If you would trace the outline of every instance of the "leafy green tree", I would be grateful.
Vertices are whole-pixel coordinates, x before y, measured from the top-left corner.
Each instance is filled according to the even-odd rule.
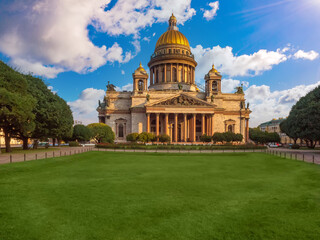
[[[284,131],[289,137],[293,136],[294,139],[299,138],[305,140],[309,148],[315,148],[316,142],[320,140],[320,123],[319,125],[320,117],[320,85],[316,88],[305,96],[300,99],[292,108],[289,115],[288,119],[286,119],[282,126],[282,131]]]
[[[49,136],[58,140],[58,145],[60,145],[62,139],[66,138],[70,138],[72,137],[73,125],[73,119],[72,112],[70,108],[65,101],[56,94],[54,94],[54,100],[52,106],[52,110],[56,111],[55,112],[55,116],[54,116],[50,119],[49,126]]]
[[[92,123],[87,126],[91,131],[92,135],[92,138],[98,143],[113,143],[115,138],[115,135],[111,128],[107,125],[103,123]]]
[[[281,142],[281,139],[278,133],[274,132],[275,133],[268,133],[267,138],[268,139],[267,142]]]
[[[294,144],[296,144],[298,139],[299,139],[299,126],[297,122],[295,121],[293,116],[289,116],[289,117],[280,123],[280,126],[281,132],[285,133],[286,135],[294,140]]]
[[[46,84],[40,79],[29,75],[23,75],[27,81],[27,90],[29,94],[33,96],[36,101],[36,103],[32,111],[35,116],[34,123],[35,127],[32,132],[20,132],[20,137],[23,141],[24,149],[28,148],[27,147],[28,139],[31,138],[35,139],[36,144],[38,139],[46,139],[50,137],[49,135],[50,127],[50,123],[55,116],[56,118],[56,113],[57,112],[53,111],[54,95],[48,88]],[[33,145],[36,149],[37,144]]]
[[[79,142],[86,142],[90,140],[92,135],[91,132],[91,131],[88,127],[81,124],[80,124],[73,126],[73,134],[72,138],[73,140],[77,140]]]
[[[250,139],[256,143],[264,144],[270,142],[279,142],[281,141],[280,137],[278,133],[270,133],[261,131],[259,128],[250,128],[249,131],[249,135]]]
[[[15,71],[9,67],[0,60],[0,128],[3,130],[5,138],[6,152],[11,152],[10,143],[12,137],[19,137],[20,133],[28,134],[33,131],[35,126],[33,121],[35,117],[32,111],[35,105],[35,99],[27,92],[27,88],[28,84],[25,78],[19,73]]]
[[[126,140],[130,142],[136,142],[138,138],[139,134],[140,133],[130,133],[132,134],[129,134],[126,136]]]

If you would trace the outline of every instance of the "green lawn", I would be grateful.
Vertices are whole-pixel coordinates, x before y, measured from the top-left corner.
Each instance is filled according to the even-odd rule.
[[[272,239],[287,240],[320,239],[320,166],[258,153],[202,154],[179,154],[88,152],[81,154],[58,158],[3,165],[0,166],[0,239],[7,240],[19,239],[82,240],[101,240],[105,239],[120,240],[217,240],[247,240],[251,239],[268,240]]]

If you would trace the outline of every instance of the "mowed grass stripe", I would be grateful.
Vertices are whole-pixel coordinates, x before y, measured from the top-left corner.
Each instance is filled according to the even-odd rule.
[[[260,239],[320,239],[320,173],[319,166],[260,153],[189,154],[131,153],[90,152],[81,154],[52,159],[0,165],[0,239],[117,239],[121,240],[136,239]]]

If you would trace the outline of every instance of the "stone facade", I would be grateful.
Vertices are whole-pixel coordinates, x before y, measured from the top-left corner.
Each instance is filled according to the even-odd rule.
[[[108,84],[105,98],[99,104],[97,110],[99,114],[99,122],[105,123],[111,127],[115,133],[117,142],[126,142],[126,135],[130,133],[152,132],[157,135],[166,134],[171,137],[172,142],[198,142],[202,134],[212,135],[216,132],[223,132],[230,131],[244,135],[244,143],[248,140],[250,106],[245,106],[245,97],[241,86],[234,94],[221,93],[221,74],[213,67],[205,77],[205,92],[200,92],[195,82],[195,69],[197,65],[191,52],[189,44],[184,35],[177,30],[175,17],[173,15],[169,21],[169,29],[158,40],[155,51],[148,65],[150,70],[150,77],[141,64],[133,74],[133,92],[117,92],[112,84]]]

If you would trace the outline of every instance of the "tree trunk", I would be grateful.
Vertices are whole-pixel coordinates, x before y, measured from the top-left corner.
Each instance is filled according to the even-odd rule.
[[[5,145],[6,151],[7,153],[11,152],[11,145],[10,147],[11,136],[10,138],[8,131],[7,133],[5,129],[4,131],[5,141]]]
[[[37,149],[38,147],[38,139],[35,139],[33,143],[33,149]]]
[[[53,148],[55,145],[56,139],[54,138],[52,138],[52,142]]]
[[[316,144],[315,145],[315,141],[311,140],[310,141],[310,146],[309,144],[308,148],[314,149]]]
[[[28,150],[28,137],[22,137],[23,145],[23,150]]]
[[[60,148],[61,144],[61,140],[60,139],[56,139],[58,140],[58,145]]]

